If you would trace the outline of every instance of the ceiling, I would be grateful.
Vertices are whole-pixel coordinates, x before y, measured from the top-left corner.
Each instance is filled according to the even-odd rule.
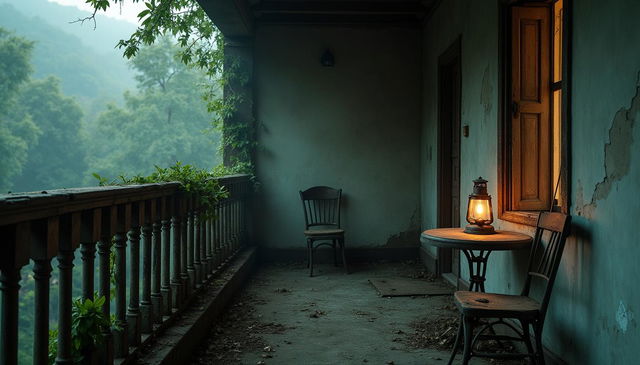
[[[262,23],[411,23],[420,22],[432,8],[438,0],[339,0],[249,0],[250,8],[255,22]]]
[[[389,24],[414,26],[419,25],[442,0],[197,0],[210,17],[227,37],[252,37],[254,24]]]

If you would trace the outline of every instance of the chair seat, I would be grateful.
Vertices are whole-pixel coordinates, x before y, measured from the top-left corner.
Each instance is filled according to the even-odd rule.
[[[307,236],[315,237],[318,236],[337,236],[344,235],[345,230],[341,229],[318,229],[314,230],[305,230],[304,233]]]
[[[525,296],[515,295],[508,295],[466,291],[455,291],[454,296],[456,306],[465,314],[473,317],[508,318],[534,318],[539,315],[540,305],[537,301]]]

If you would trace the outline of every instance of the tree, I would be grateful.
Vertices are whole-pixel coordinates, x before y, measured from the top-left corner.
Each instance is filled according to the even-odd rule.
[[[15,36],[0,27],[0,189],[5,190],[11,188],[11,179],[22,171],[26,162],[29,146],[37,140],[39,133],[38,129],[29,116],[16,111],[17,107],[16,100],[20,87],[28,80],[32,70],[29,62],[33,44],[24,38]]]
[[[235,171],[252,172],[253,168],[251,158],[253,150],[256,146],[255,120],[247,120],[240,122],[236,120],[228,125],[223,122],[232,119],[236,112],[237,106],[242,103],[242,96],[235,92],[234,85],[245,85],[248,81],[245,74],[241,69],[241,63],[234,59],[224,57],[224,37],[208,17],[196,0],[133,0],[133,2],[143,2],[147,8],[138,14],[140,25],[130,37],[119,42],[117,46],[123,50],[123,55],[128,58],[134,58],[144,46],[149,46],[165,35],[171,35],[176,38],[180,47],[179,56],[184,64],[201,69],[207,77],[207,83],[202,92],[213,117],[212,124],[222,131],[224,149],[233,150],[236,157],[232,162]],[[86,0],[94,9],[94,14],[80,21],[95,20],[95,14],[106,9],[112,4],[122,4],[123,0]],[[220,91],[224,88],[224,94]]]
[[[23,114],[28,115],[43,134],[39,141],[31,144],[27,160],[21,174],[15,178],[13,185],[16,190],[29,191],[81,186],[87,166],[85,160],[86,153],[84,136],[81,122],[83,114],[79,104],[73,99],[62,94],[60,87],[60,80],[51,76],[43,80],[34,80],[24,85],[17,98],[17,107]]]
[[[142,48],[131,64],[137,73],[138,93],[125,93],[125,108],[120,108],[112,104],[99,118],[96,129],[91,136],[92,148],[89,152],[91,171],[107,176],[139,174],[147,174],[153,171],[154,165],[163,166],[173,165],[177,160],[200,166],[212,166],[220,162],[216,152],[218,140],[217,134],[204,135],[205,130],[210,129],[210,118],[197,86],[205,82],[205,77],[199,72],[183,64],[176,56],[180,49],[167,38],[163,38],[158,44]]]

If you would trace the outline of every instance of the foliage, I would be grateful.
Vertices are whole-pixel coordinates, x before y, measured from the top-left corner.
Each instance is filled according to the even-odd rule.
[[[157,44],[142,48],[131,64],[135,71],[139,89],[138,93],[125,93],[125,107],[111,105],[99,116],[97,125],[90,133],[90,140],[96,141],[88,152],[89,171],[95,171],[102,175],[113,176],[124,173],[151,174],[154,165],[167,166],[181,159],[202,166],[212,166],[220,162],[216,149],[219,134],[204,134],[209,127],[210,116],[197,88],[193,85],[204,84],[205,78],[203,74],[182,64],[176,55],[180,50],[169,38],[162,38]]]
[[[255,120],[235,120],[231,123],[223,123],[230,121],[243,101],[236,88],[247,85],[247,74],[238,60],[224,56],[224,37],[215,26],[195,0],[133,0],[134,3],[143,2],[147,8],[139,13],[140,25],[128,39],[121,40],[117,46],[123,50],[123,55],[128,58],[135,58],[144,46],[153,44],[163,36],[170,35],[176,38],[181,48],[178,56],[184,64],[202,69],[209,80],[203,96],[208,104],[208,109],[214,116],[212,124],[222,132],[223,138],[221,147],[229,156],[226,163],[232,166],[241,165],[243,169],[253,171],[252,154],[256,145]],[[123,0],[86,0],[94,9],[94,15],[84,20],[94,19],[97,11],[105,11],[112,3],[123,5]],[[224,97],[221,93],[224,88]]]
[[[23,38],[13,35],[0,27],[0,189],[8,189],[11,184],[11,179],[22,171],[26,162],[30,144],[35,143],[40,133],[37,127],[32,121],[29,115],[16,113],[16,100],[20,88],[28,81],[31,70],[30,59],[33,43]]]
[[[127,22],[114,20],[105,17],[101,18],[102,28],[94,31],[86,27],[79,29],[69,22],[84,13],[71,6],[62,6],[46,0],[14,1],[0,0],[0,24],[8,29],[12,29],[18,34],[33,41],[32,61],[33,71],[32,77],[39,79],[53,75],[61,79],[60,88],[67,96],[73,96],[82,107],[88,123],[92,123],[95,116],[104,109],[106,101],[120,102],[124,91],[135,87],[132,72],[119,53],[113,49],[117,40],[135,30],[135,26]]]
[[[87,167],[85,160],[85,137],[81,122],[83,115],[82,110],[75,100],[61,93],[59,79],[51,76],[43,80],[32,80],[23,87],[18,96],[16,110],[26,117],[30,117],[43,136],[39,141],[30,143],[28,156],[21,174],[14,178],[13,185],[23,191],[30,191],[68,187],[75,187],[80,185]]]
[[[77,298],[73,301],[72,314],[71,334],[72,342],[72,357],[75,363],[81,362],[85,351],[89,351],[102,342],[103,338],[101,333],[104,328],[112,327],[114,323],[112,319],[104,315],[101,308],[105,301],[104,297],[94,298],[94,300],[89,299]],[[57,330],[51,330],[49,334],[49,364],[55,364],[55,359],[57,355]]]
[[[115,179],[110,180],[95,173],[93,175],[99,182],[100,186],[111,185],[121,185],[142,184],[168,182],[178,182],[183,190],[189,195],[197,198],[204,213],[213,215],[213,209],[217,201],[228,196],[228,192],[219,183],[214,172],[197,168],[191,165],[187,165],[177,162],[176,164],[167,168],[155,167],[156,171],[148,176],[137,175],[132,177],[128,177],[122,175]]]

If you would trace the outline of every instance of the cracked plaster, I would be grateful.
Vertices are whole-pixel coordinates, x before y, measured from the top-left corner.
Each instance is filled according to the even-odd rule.
[[[640,111],[640,71],[636,83],[636,92],[631,101],[630,108],[620,108],[615,115],[611,126],[609,130],[609,140],[605,145],[605,157],[604,161],[605,173],[603,180],[597,183],[589,203],[585,203],[584,198],[584,187],[579,180],[577,184],[576,199],[576,211],[578,215],[583,216],[589,219],[593,219],[597,206],[597,202],[607,198],[612,189],[614,183],[620,180],[629,173],[631,158],[631,146],[633,142],[633,136],[632,132],[637,118]]]

